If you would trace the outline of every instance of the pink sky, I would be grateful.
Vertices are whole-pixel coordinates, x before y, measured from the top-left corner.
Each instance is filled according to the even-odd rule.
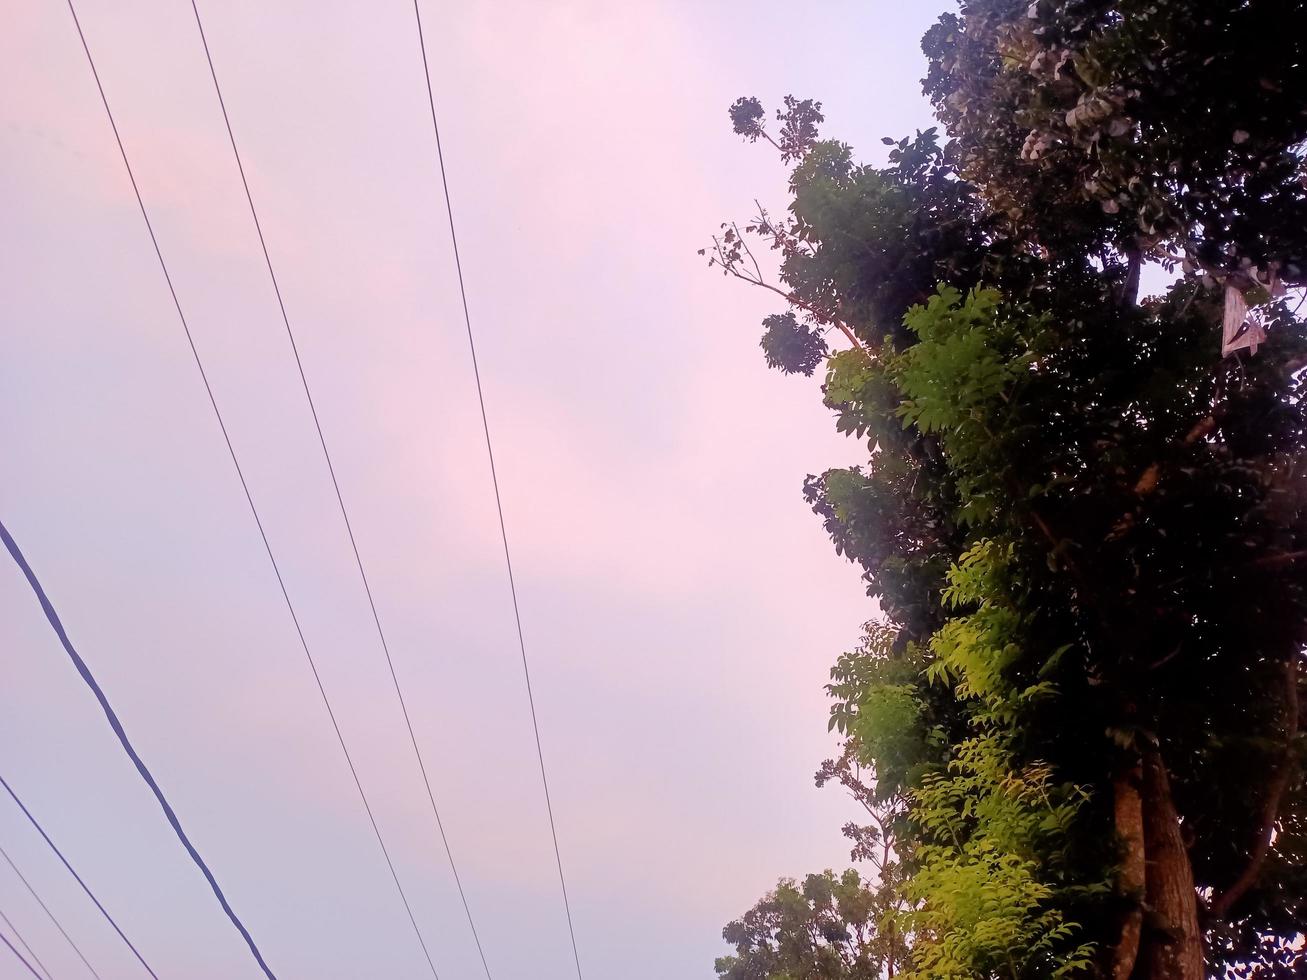
[[[828,130],[879,160],[879,138],[927,125],[917,39],[941,4],[577,2],[426,3],[428,41],[560,838],[588,978],[710,977],[723,926],[781,877],[847,863],[845,800],[812,788],[811,773],[831,747],[821,684],[873,610],[852,567],[839,561],[798,493],[805,473],[860,460],[860,446],[837,437],[814,384],[766,371],[755,325],[776,306],[711,274],[695,251],[722,218],[747,216],[754,195],[783,206],[785,173],[776,159],[732,136],[724,109],[738,94],[815,96],[827,103]],[[275,969],[285,978],[422,977],[425,967],[343,766],[178,326],[65,6],[49,0],[6,0],[0,43],[0,448],[0,509],[137,743]],[[496,977],[559,980],[572,975],[435,163],[411,8],[402,3],[211,1],[200,6],[278,274],[470,900]],[[480,968],[426,806],[245,205],[188,5],[183,0],[81,0],[79,11],[181,297],[319,664],[442,977],[476,977]],[[163,977],[254,977],[255,967],[119,750],[13,566],[0,570],[0,766]],[[137,976],[133,962],[12,807],[0,802],[0,839],[106,978]],[[81,968],[6,868],[0,868],[0,905],[58,976]]]

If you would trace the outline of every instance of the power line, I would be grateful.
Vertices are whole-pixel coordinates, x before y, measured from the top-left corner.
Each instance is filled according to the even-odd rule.
[[[438,980],[438,974],[417,924],[410,905],[382,836],[311,653],[259,514],[246,480],[183,311],[132,169],[87,43],[71,0],[67,0],[72,14],[137,201],[181,324],[238,477],[318,689],[382,853],[432,974]],[[270,980],[275,980],[253,940],[227,905],[216,884],[210,880],[229,916],[241,932],[255,957]]]
[[[160,980],[136,948],[72,866],[6,780],[0,775],[0,784],[5,789],[46,843],[119,936],[154,980]]]
[[[0,909],[0,918],[14,935],[27,954],[40,970],[46,980],[53,980],[49,970],[35,953],[16,927],[4,912]]]
[[[474,337],[450,197],[421,17],[419,0],[414,0],[414,8],[430,111],[437,151],[442,188],[446,204],[449,228],[477,393],[486,444],[521,657],[542,782],[559,878],[578,979],[583,978],[552,806],[530,676],[519,605],[511,561],[511,557],[484,396],[477,358]]]
[[[4,849],[0,847],[0,854],[44,912],[79,958],[96,979],[100,980],[99,975],[80,949],[28,880],[17,867]],[[26,948],[27,945],[19,935],[19,939]],[[18,936],[17,930],[13,929],[14,933]],[[34,961],[37,958],[32,953]]]
[[[219,104],[244,191],[311,415],[375,626],[439,833],[487,979],[492,977],[456,865],[412,723],[355,536],[292,328],[240,155],[196,1],[192,0],[192,6]]]
[[[30,973],[39,980],[44,980],[41,976],[13,945],[4,934],[0,931],[0,939],[19,960]]]
[[[178,817],[150,771],[135,749],[107,698],[85,663],[72,645],[57,614],[34,573],[14,540],[1,521],[0,535],[11,555],[22,571],[36,595],[49,622],[84,681],[92,690],[119,742],[154,795],[172,828],[185,849],[208,882],[226,915],[242,936],[256,959],[270,980],[275,980],[252,937],[232,908],[213,874],[184,831]]]

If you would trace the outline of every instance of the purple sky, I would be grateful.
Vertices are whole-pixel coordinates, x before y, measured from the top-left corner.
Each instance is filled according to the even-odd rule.
[[[783,207],[785,173],[776,158],[732,136],[724,109],[738,94],[815,96],[826,102],[827,130],[879,161],[879,138],[929,124],[917,38],[944,3],[521,2],[424,4],[432,66],[564,860],[587,978],[709,978],[722,927],[783,876],[846,864],[848,803],[810,778],[834,743],[825,733],[827,668],[873,612],[853,567],[840,562],[799,494],[803,474],[859,460],[860,446],[837,437],[812,383],[766,371],[756,323],[778,305],[708,271],[695,253],[722,218],[748,216],[754,195]],[[272,965],[284,978],[423,977],[425,966],[354,792],[206,401],[62,0],[3,0],[0,75],[0,515],[26,551],[74,638]],[[411,7],[394,3],[208,1],[200,7],[301,351],[492,970],[498,979],[562,980],[572,974],[434,156]],[[476,978],[480,968],[433,825],[297,380],[186,0],[82,0],[78,8],[181,298],[343,727],[443,979]],[[0,569],[0,769],[164,978],[254,977],[255,966],[176,842],[7,558]],[[0,840],[107,980],[142,973],[10,803],[0,799]],[[0,904],[57,977],[86,974],[7,867],[0,867]]]

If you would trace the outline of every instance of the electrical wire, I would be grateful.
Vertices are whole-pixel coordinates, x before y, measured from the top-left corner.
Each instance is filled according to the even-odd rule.
[[[0,931],[0,939],[19,960],[30,973],[39,980],[44,980],[41,976],[14,946],[4,934]]]
[[[491,980],[491,974],[443,823],[398,677],[346,506],[285,304],[247,178],[196,1],[191,3],[216,94],[253,222],[293,355],[305,397],[310,411],[344,525],[409,737],[439,834],[487,980]]]
[[[446,205],[450,234],[486,445],[497,511],[523,669],[541,776],[560,884],[578,979],[583,977],[551,800],[532,687],[502,503],[485,401],[476,352],[475,343],[449,191],[420,10],[419,0],[414,0],[414,9],[430,112],[435,138],[442,189]]]
[[[28,880],[18,868],[4,849],[0,847],[0,855],[19,879],[72,949],[94,977],[100,980],[99,974],[90,963],[76,943],[71,937]],[[10,924],[11,929],[31,954],[30,949],[18,934],[16,929]],[[34,960],[38,959],[32,954]]]
[[[259,514],[238,459],[167,267],[115,121],[71,0],[67,0],[80,37],[143,218],[188,343],[241,485],[318,689],[382,853],[432,974],[438,980],[437,972],[382,836],[311,653]],[[255,957],[270,980],[275,980],[252,938],[230,910],[215,883],[211,882],[229,916],[241,932]]]
[[[43,828],[6,780],[0,775],[0,784],[5,789],[46,843],[119,936],[154,980],[159,980],[156,974],[98,899],[91,891],[79,874],[71,865]]]
[[[22,571],[36,595],[49,622],[85,683],[92,690],[119,742],[154,795],[176,835],[189,855],[206,879],[228,918],[244,938],[253,955],[270,980],[275,980],[252,937],[232,908],[213,874],[184,831],[178,817],[150,771],[136,751],[106,696],[83,660],[72,645],[56,612],[23,554],[5,526],[0,521],[0,535],[11,555]]]
[[[49,970],[35,953],[16,927],[4,912],[0,909],[0,918],[13,934],[15,938],[38,968],[46,980],[53,980]]]

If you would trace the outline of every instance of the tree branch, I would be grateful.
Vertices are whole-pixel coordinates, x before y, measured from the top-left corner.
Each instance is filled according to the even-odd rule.
[[[1298,662],[1295,658],[1285,662],[1285,743],[1283,755],[1267,791],[1257,835],[1247,863],[1242,872],[1226,890],[1214,898],[1209,908],[1210,915],[1216,919],[1224,918],[1234,904],[1255,884],[1270,849],[1281,802],[1293,771],[1293,744],[1299,727]]]
[[[756,278],[740,271],[732,265],[722,262],[723,267],[727,273],[745,282],[771,291],[787,300],[791,305],[804,310],[822,322],[827,323],[839,329],[854,348],[866,352],[866,347],[856,336],[848,325],[841,320],[818,310],[800,299],[794,293],[786,291],[760,278]]]
[[[1142,261],[1142,252],[1137,245],[1127,252],[1127,276],[1122,286],[1120,297],[1120,306],[1125,307],[1132,307],[1137,305]]]
[[[1266,556],[1248,563],[1247,568],[1277,568],[1294,562],[1307,557],[1307,550],[1297,550]]]
[[[732,221],[732,226],[745,253],[751,261],[755,271],[756,279],[759,283],[763,281],[763,276],[756,258],[744,237],[740,232],[738,226]]]

